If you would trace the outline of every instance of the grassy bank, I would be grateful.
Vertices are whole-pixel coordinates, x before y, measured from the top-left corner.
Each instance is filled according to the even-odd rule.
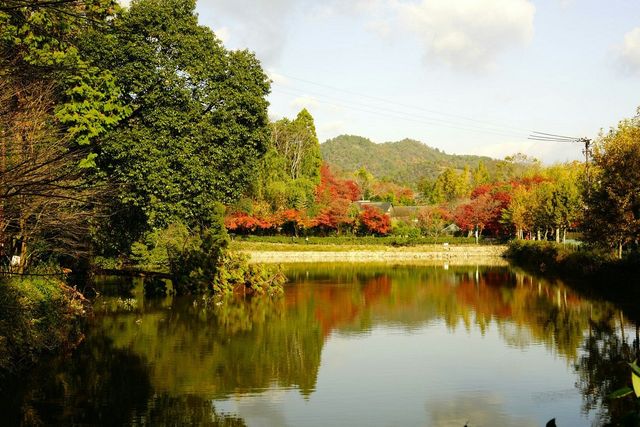
[[[19,371],[32,363],[40,356],[47,353],[73,348],[82,340],[82,324],[90,312],[90,306],[81,294],[66,285],[59,279],[51,277],[28,277],[26,278],[13,278],[0,280],[0,375]]]
[[[628,278],[640,276],[640,254],[636,253],[627,254],[623,259],[616,259],[611,252],[594,250],[579,246],[557,244],[552,242],[526,241],[514,241],[509,243],[505,256],[518,265],[533,271],[557,276],[566,279]]]
[[[426,238],[416,238],[392,236],[382,237],[367,236],[363,237],[349,236],[321,237],[295,238],[283,236],[243,236],[234,238],[229,247],[233,250],[256,251],[287,251],[336,252],[369,251],[393,249],[412,251],[441,251],[445,243],[458,246],[477,245],[473,238],[454,237]],[[481,240],[479,245],[487,245],[496,243],[488,240]]]

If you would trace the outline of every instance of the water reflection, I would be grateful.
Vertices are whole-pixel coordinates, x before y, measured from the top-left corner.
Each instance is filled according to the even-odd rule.
[[[500,395],[489,393],[474,393],[461,395],[446,399],[429,401],[426,406],[430,427],[459,427],[465,425],[471,425],[501,427],[517,426],[522,427],[536,427],[541,425],[535,420],[509,415],[503,408],[504,400]]]
[[[468,419],[471,425],[542,425],[553,416],[566,425],[601,423],[630,411],[633,400],[610,405],[605,396],[629,380],[625,363],[638,355],[637,338],[631,336],[635,330],[613,304],[582,298],[559,283],[550,283],[505,267],[417,267],[326,265],[295,265],[288,269],[290,280],[283,298],[214,300],[182,298],[144,299],[140,282],[105,281],[98,290],[95,324],[84,346],[72,356],[36,370],[24,381],[3,387],[4,400],[0,405],[10,425],[28,424],[145,425],[385,425],[463,425]]]

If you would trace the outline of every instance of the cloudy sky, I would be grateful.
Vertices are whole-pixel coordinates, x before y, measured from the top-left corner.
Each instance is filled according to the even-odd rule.
[[[314,115],[320,141],[343,133],[361,135],[378,142],[414,138],[451,153],[485,154],[500,158],[521,151],[548,162],[570,160],[582,156],[578,144],[543,143],[526,140],[531,130],[580,137],[596,137],[600,129],[614,126],[620,119],[633,116],[640,103],[640,2],[632,0],[198,0],[200,22],[211,27],[229,48],[247,48],[255,52],[273,79],[270,114],[273,118],[292,117],[304,106]]]

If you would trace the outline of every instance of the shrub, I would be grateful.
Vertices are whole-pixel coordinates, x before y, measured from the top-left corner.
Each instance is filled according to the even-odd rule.
[[[212,282],[214,292],[218,294],[225,295],[235,293],[244,295],[249,294],[270,295],[281,294],[283,291],[282,285],[286,282],[286,278],[279,267],[268,266],[263,264],[249,264],[247,255],[236,253],[227,252],[220,258],[217,270]]]
[[[90,313],[90,304],[80,293],[69,287],[57,279],[49,278],[31,277],[29,278],[13,278],[0,282],[0,372],[16,371],[35,360],[40,354],[60,348],[72,348],[83,339],[82,330],[83,321]]]

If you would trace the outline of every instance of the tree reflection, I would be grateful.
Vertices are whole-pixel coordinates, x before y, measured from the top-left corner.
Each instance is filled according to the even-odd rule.
[[[0,402],[2,414],[2,425],[8,426],[85,425],[93,426],[152,425],[157,426],[172,425],[245,426],[243,420],[233,416],[217,414],[210,401],[194,396],[171,397],[167,394],[157,395],[151,383],[148,363],[136,353],[126,349],[115,348],[111,339],[103,335],[93,335],[71,358],[61,357],[44,364],[27,374],[3,384]]]
[[[628,381],[629,372],[624,362],[632,360],[634,345],[629,345],[620,334],[620,314],[611,304],[583,299],[560,283],[549,282],[506,268],[452,267],[447,270],[435,267],[353,266],[301,266],[289,270],[290,282],[282,299],[256,298],[220,300],[184,298],[144,299],[139,284],[124,298],[104,294],[96,301],[97,321],[84,351],[78,352],[59,374],[43,382],[32,380],[16,400],[4,403],[13,423],[28,419],[105,425],[134,423],[153,425],[244,425],[242,419],[216,413],[210,401],[246,393],[259,393],[274,386],[297,389],[304,397],[314,393],[324,343],[332,335],[368,334],[374,328],[381,326],[416,330],[437,322],[445,324],[450,331],[476,329],[483,334],[493,327],[508,345],[519,348],[539,343],[575,365],[579,378],[577,386],[585,397],[584,411],[602,407],[601,420],[627,410],[607,403],[605,396]],[[441,411],[437,415],[445,419],[449,416]],[[38,395],[52,396],[43,401]]]
[[[628,363],[637,359],[640,355],[638,348],[638,328],[634,329],[637,335],[630,345],[627,339],[624,320],[619,312],[611,312],[609,317],[592,323],[589,335],[585,340],[582,346],[582,353],[576,365],[578,376],[577,386],[584,397],[583,403],[585,411],[596,410],[600,425],[640,425],[640,419],[638,415],[640,407],[636,398],[631,395],[627,398],[612,400],[607,397],[614,391],[628,385],[630,381],[630,371]]]

